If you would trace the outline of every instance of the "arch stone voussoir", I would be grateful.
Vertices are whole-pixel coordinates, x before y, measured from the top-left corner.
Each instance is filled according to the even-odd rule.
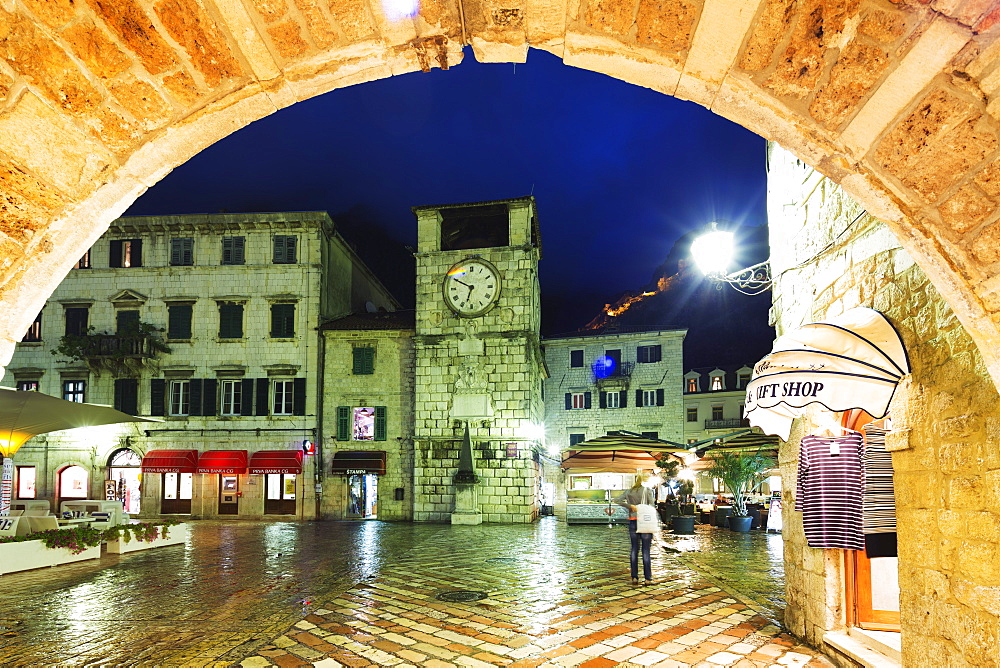
[[[388,16],[378,0],[333,0],[328,3],[247,3],[236,0],[132,0],[116,3],[28,0],[0,7],[0,299],[8,315],[0,326],[0,363],[4,365],[40,306],[80,255],[148,187],[201,150],[245,125],[294,103],[341,88],[405,73],[460,65],[465,44],[484,62],[524,62],[531,47],[550,51],[570,64],[699,104],[779,144],[836,181],[889,226],[935,284],[975,340],[995,382],[1000,385],[1000,44],[996,39],[999,13],[985,3],[896,3],[879,0],[682,0],[666,3],[643,0],[480,0],[424,0],[415,16]]]

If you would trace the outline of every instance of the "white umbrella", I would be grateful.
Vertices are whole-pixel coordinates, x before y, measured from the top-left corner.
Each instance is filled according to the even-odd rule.
[[[0,515],[8,515],[11,503],[13,480],[13,455],[30,437],[49,432],[83,427],[128,422],[155,422],[159,420],[133,416],[106,406],[67,401],[34,391],[21,391],[0,387],[0,453],[3,457],[3,471],[0,483]]]
[[[909,372],[908,360],[899,334],[882,314],[872,309],[859,307],[826,321],[808,324],[776,340],[771,353],[755,365],[753,378],[747,387],[745,414],[751,425],[758,426],[766,433],[788,439],[793,418],[800,416],[808,404],[817,403],[834,412],[860,408],[877,418],[885,415],[899,380]]]

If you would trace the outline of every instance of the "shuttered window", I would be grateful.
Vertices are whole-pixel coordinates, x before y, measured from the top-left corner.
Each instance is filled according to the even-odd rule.
[[[114,400],[113,407],[117,410],[132,415],[138,415],[138,379],[116,379],[114,382]]]
[[[168,317],[167,338],[177,340],[187,340],[192,338],[192,320],[193,306],[190,304],[172,304],[168,306]]]
[[[244,308],[242,304],[227,302],[219,303],[219,338],[226,339],[236,339],[243,338],[243,312]]]
[[[227,236],[222,238],[222,254],[221,265],[241,265],[245,264],[245,237],[241,236]]]
[[[342,441],[350,440],[351,436],[351,406],[338,406],[336,414],[336,439]]]
[[[295,336],[295,303],[280,303],[271,305],[271,330],[270,334],[272,338],[290,338]]]
[[[297,262],[297,237],[293,235],[275,235],[273,238],[273,263],[278,264],[293,264]]]
[[[369,375],[374,374],[374,359],[375,349],[370,346],[358,346],[353,348],[353,366],[352,373],[355,375]]]
[[[189,266],[193,265],[193,238],[171,238],[170,265],[175,266]]]

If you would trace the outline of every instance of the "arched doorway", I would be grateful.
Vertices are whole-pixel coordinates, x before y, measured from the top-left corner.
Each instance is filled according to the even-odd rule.
[[[130,515],[137,515],[140,510],[141,457],[129,448],[122,448],[113,452],[108,459],[105,493],[105,498],[109,500],[117,500],[123,503],[124,512]]]
[[[58,508],[60,503],[66,500],[85,499],[89,498],[89,472],[84,467],[77,465],[71,465],[60,469],[57,475],[57,488],[58,492],[56,500],[56,508]]]

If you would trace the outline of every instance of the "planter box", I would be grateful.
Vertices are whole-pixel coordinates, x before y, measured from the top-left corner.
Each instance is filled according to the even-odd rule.
[[[180,524],[167,527],[168,538],[159,537],[149,543],[132,537],[128,542],[121,540],[108,541],[106,544],[108,553],[121,554],[164,546],[180,544],[186,543],[188,535],[188,528],[186,524]]]
[[[100,558],[101,554],[100,546],[91,547],[78,554],[72,554],[68,548],[49,548],[40,540],[0,544],[0,574],[3,574],[76,562],[86,560]]]

